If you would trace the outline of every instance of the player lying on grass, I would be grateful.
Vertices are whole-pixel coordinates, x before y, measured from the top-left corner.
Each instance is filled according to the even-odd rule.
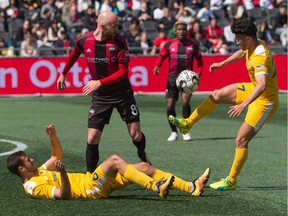
[[[205,171],[197,180],[190,182],[185,181],[169,173],[167,173],[153,167],[147,163],[143,162],[135,164],[128,164],[124,159],[114,154],[104,161],[101,165],[97,167],[93,173],[87,172],[86,174],[80,173],[67,173],[64,165],[62,161],[63,157],[63,153],[61,145],[56,133],[56,129],[52,123],[46,127],[46,132],[50,140],[52,148],[51,151],[51,156],[41,167],[37,168],[34,164],[34,160],[22,151],[15,152],[7,158],[7,168],[14,174],[21,178],[25,192],[32,197],[36,198],[57,199],[65,199],[88,198],[96,199],[101,198],[107,198],[112,191],[122,188],[132,183],[135,183],[147,189],[158,192],[159,196],[163,198],[167,196],[171,186],[178,190],[190,193],[193,196],[201,196],[205,185],[209,178],[210,170],[208,167]],[[59,171],[54,171],[56,169]]]

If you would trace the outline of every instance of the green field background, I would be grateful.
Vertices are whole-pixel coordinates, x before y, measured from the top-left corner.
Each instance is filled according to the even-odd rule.
[[[167,199],[160,199],[155,192],[143,189],[136,185],[114,192],[109,199],[93,200],[54,201],[32,199],[25,195],[19,178],[9,173],[6,167],[6,156],[0,156],[0,215],[6,216],[19,215],[102,215],[128,215],[178,216],[191,215],[219,215],[276,216],[287,215],[287,94],[280,94],[280,106],[277,113],[263,128],[250,144],[248,159],[237,182],[239,186],[236,191],[215,191],[206,187],[202,197],[196,198],[182,192],[171,190],[170,195]],[[227,176],[234,158],[235,146],[235,136],[244,119],[244,115],[237,119],[229,119],[227,113],[229,105],[219,105],[214,112],[204,118],[191,129],[192,141],[182,141],[181,135],[177,142],[167,142],[167,138],[171,132],[166,119],[166,109],[164,96],[151,96],[137,95],[136,98],[141,114],[142,131],[145,133],[147,141],[147,153],[155,167],[172,173],[186,180],[192,181],[200,175],[209,166],[212,171],[208,184]],[[0,139],[12,140],[25,143],[28,147],[25,151],[35,159],[37,165],[41,165],[50,155],[50,144],[44,129],[47,124],[54,123],[64,150],[64,162],[69,172],[85,172],[85,154],[87,135],[87,117],[91,99],[87,97],[38,97],[34,98],[0,98]],[[100,162],[112,154],[117,154],[123,157],[130,163],[138,162],[135,148],[125,126],[115,109],[110,122],[104,129],[100,146]],[[207,95],[195,95],[190,102],[193,110]],[[0,154],[12,150],[15,146],[5,142],[0,142]],[[177,106],[177,114],[181,115],[180,102]]]

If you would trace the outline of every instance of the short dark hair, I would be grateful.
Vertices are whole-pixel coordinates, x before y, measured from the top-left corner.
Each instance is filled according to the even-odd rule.
[[[18,151],[8,156],[7,161],[7,167],[10,172],[20,177],[21,177],[20,173],[19,172],[19,167],[24,165],[24,163],[22,159],[21,158],[22,156],[26,156],[26,153],[22,151]]]
[[[257,28],[256,26],[251,19],[247,18],[244,18],[240,19],[235,19],[232,24],[231,27],[231,29],[232,33],[237,34],[241,34],[255,38],[257,37]]]

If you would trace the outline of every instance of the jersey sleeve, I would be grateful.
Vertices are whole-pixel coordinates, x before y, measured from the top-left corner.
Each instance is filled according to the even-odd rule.
[[[128,48],[126,42],[123,40],[121,40],[121,43],[117,46],[119,46],[118,55],[117,54],[118,63],[121,64],[127,64],[130,60],[130,58]]]
[[[263,46],[259,46],[255,51],[255,56],[252,63],[253,67],[255,71],[255,76],[262,74],[268,74],[268,63],[269,65],[268,59]]]
[[[33,198],[46,199],[54,199],[54,192],[56,188],[56,187],[51,185],[45,184],[44,183],[31,180],[32,181],[27,181],[24,185],[24,189],[27,194]]]

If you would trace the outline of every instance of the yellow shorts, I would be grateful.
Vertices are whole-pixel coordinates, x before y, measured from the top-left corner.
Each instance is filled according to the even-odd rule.
[[[277,96],[272,99],[268,99],[258,98],[249,105],[245,119],[246,123],[253,127],[255,132],[258,132],[262,127],[274,114],[277,110],[279,105],[279,101],[278,96]],[[236,104],[239,104],[243,102],[251,93],[254,89],[255,86],[251,83],[238,83],[237,86],[237,91]]]
[[[92,174],[88,173],[89,182],[88,184],[88,188],[86,189],[86,193],[88,198],[96,199],[101,198],[106,198],[110,195],[112,191],[125,187],[131,183],[126,179],[119,173],[117,173],[116,177],[111,177],[105,174],[104,173],[100,166],[98,166],[94,172]]]

